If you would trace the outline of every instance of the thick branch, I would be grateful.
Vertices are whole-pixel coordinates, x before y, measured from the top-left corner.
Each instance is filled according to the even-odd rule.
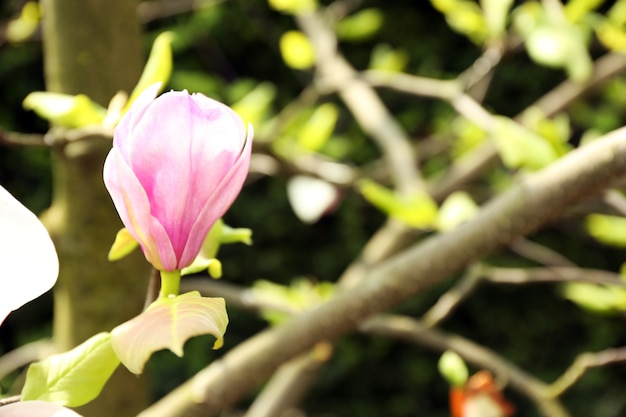
[[[440,282],[469,264],[521,236],[532,232],[555,218],[574,203],[611,185],[626,174],[626,128],[622,128],[589,145],[574,151],[541,172],[527,177],[485,206],[476,217],[451,232],[434,236],[371,269],[359,285],[340,293],[329,302],[299,316],[281,326],[264,331],[238,346],[142,413],[142,417],[216,415],[266,378],[282,363],[309,349],[321,340],[332,340],[342,335],[356,330],[363,321],[400,304]]]

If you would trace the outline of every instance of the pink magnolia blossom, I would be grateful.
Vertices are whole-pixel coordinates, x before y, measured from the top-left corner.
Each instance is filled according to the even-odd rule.
[[[125,226],[140,244],[147,259],[158,270],[170,271],[182,269],[192,263],[211,227],[229,208],[239,193],[249,170],[252,136],[252,126],[247,131],[240,117],[226,105],[200,94],[172,91],[155,98],[159,84],[147,88],[136,100],[116,128],[112,148],[104,164],[104,182]]]

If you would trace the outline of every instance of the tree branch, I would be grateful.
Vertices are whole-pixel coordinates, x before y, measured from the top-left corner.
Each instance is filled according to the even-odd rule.
[[[609,187],[626,174],[626,128],[621,128],[588,145],[571,152],[539,173],[527,176],[488,204],[474,218],[450,232],[430,237],[369,270],[362,281],[348,291],[341,291],[329,302],[296,317],[280,326],[266,330],[242,343],[156,403],[141,413],[141,417],[216,415],[266,378],[282,363],[310,349],[320,340],[331,340],[354,330],[368,318],[385,311],[417,295],[478,259],[521,236],[532,232],[558,216],[569,207],[587,196]]]

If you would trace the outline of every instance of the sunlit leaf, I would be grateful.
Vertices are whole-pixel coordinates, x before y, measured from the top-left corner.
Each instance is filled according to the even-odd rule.
[[[586,217],[586,228],[589,234],[597,240],[608,245],[619,247],[626,247],[626,218],[617,216],[598,214],[591,214]]]
[[[291,68],[303,70],[312,67],[315,63],[316,58],[314,49],[307,37],[302,32],[291,30],[283,34],[280,39],[279,46],[284,61]]]
[[[392,217],[412,227],[419,228],[430,228],[434,226],[437,220],[438,207],[429,195],[423,193],[419,193],[406,197],[401,197],[394,192],[370,180],[362,180],[359,185],[360,191],[364,198],[380,210]]]
[[[606,0],[569,0],[564,7],[564,11],[565,15],[570,22],[575,23],[579,22],[591,12],[603,4]]]
[[[24,42],[34,35],[39,27],[41,17],[41,13],[39,3],[35,1],[27,1],[24,5],[19,16],[7,23],[5,35],[7,40],[13,43]]]
[[[94,102],[84,94],[74,95],[46,92],[32,92],[23,100],[23,108],[34,111],[37,115],[49,121],[55,125],[68,128],[75,128],[92,125],[98,125],[102,123],[106,116],[106,109]]]
[[[467,382],[469,374],[467,367],[464,361],[456,352],[450,351],[445,351],[440,358],[438,364],[438,369],[441,374],[451,386],[456,387],[462,386]]]
[[[151,51],[143,71],[137,84],[130,95],[125,110],[128,110],[136,98],[148,87],[157,83],[161,83],[161,87],[164,87],[170,77],[172,71],[173,63],[171,44],[173,39],[173,32],[163,32],[157,36],[152,46]]]
[[[608,286],[585,283],[578,283],[573,282],[567,283],[563,286],[563,296],[567,299],[586,309],[600,313],[611,313],[624,310],[626,309],[626,289],[614,286]]]
[[[139,246],[138,242],[135,239],[126,228],[121,228],[116,235],[115,241],[109,251],[108,256],[108,261],[115,261],[120,259],[126,256]]]
[[[101,390],[120,362],[111,346],[111,334],[102,332],[94,336],[68,352],[51,356],[46,359],[31,365],[28,370],[24,387],[21,394],[22,400],[39,400],[48,401],[60,405],[75,407],[85,404],[97,397]]]
[[[281,12],[288,14],[296,14],[308,12],[315,10],[317,6],[317,0],[268,0],[269,5],[274,9]]]
[[[262,314],[263,318],[274,325],[282,323],[292,315],[315,307],[329,300],[334,295],[335,289],[334,284],[328,282],[314,283],[307,279],[296,279],[288,286],[278,284],[264,280],[255,281],[252,288],[255,296],[264,304],[271,307],[263,309]]]
[[[498,38],[502,36],[506,29],[507,16],[510,9],[514,2],[513,0],[480,0],[480,4],[484,15],[489,34],[493,38]]]
[[[154,302],[140,315],[115,328],[111,333],[112,346],[122,363],[133,373],[140,374],[152,353],[167,348],[180,357],[183,357],[183,345],[190,337],[207,334],[217,337],[213,347],[215,349],[222,347],[224,334],[228,323],[228,319],[223,298],[215,298],[201,297],[198,291],[194,291],[177,296],[161,297]]]
[[[572,25],[561,23],[557,23],[543,22],[535,27],[527,36],[525,45],[529,56],[536,62],[543,65],[559,68],[564,68],[567,72],[569,77],[576,81],[583,82],[591,75],[593,64],[587,48],[585,39],[580,29]]]
[[[381,10],[376,8],[365,8],[339,21],[336,27],[338,37],[343,40],[350,41],[360,41],[368,39],[376,34],[383,24],[384,20],[384,16]]]
[[[369,66],[370,69],[375,70],[393,72],[401,72],[406,68],[409,59],[407,53],[403,50],[393,48],[387,44],[377,44],[372,51]]]
[[[298,136],[298,143],[302,148],[312,152],[317,152],[322,148],[333,132],[339,115],[339,111],[336,105],[332,103],[324,103],[317,107],[304,125],[299,129]]]
[[[479,210],[478,206],[467,192],[459,191],[450,195],[442,204],[439,210],[437,222],[437,229],[443,232],[451,230],[458,226],[460,224],[472,218]]]
[[[544,138],[506,117],[496,116],[496,125],[492,132],[492,136],[498,149],[500,155],[505,165],[511,168],[525,168],[531,170],[537,170],[546,166],[560,157],[549,142]]]
[[[271,105],[276,95],[276,88],[272,83],[266,82],[262,82],[258,84],[242,98],[231,106],[234,111],[238,113],[245,123],[251,123],[256,126],[265,118],[271,108]]]

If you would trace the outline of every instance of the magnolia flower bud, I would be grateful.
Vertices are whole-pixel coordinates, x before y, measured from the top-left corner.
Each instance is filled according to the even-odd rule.
[[[241,118],[227,106],[203,95],[172,91],[155,98],[159,85],[155,84],[142,93],[121,120],[115,131],[112,148],[104,164],[104,181],[124,225],[139,243],[148,261],[157,269],[163,271],[179,270],[191,264],[198,253],[210,229],[232,204],[241,189],[248,172],[253,134],[251,126],[246,130]]]

